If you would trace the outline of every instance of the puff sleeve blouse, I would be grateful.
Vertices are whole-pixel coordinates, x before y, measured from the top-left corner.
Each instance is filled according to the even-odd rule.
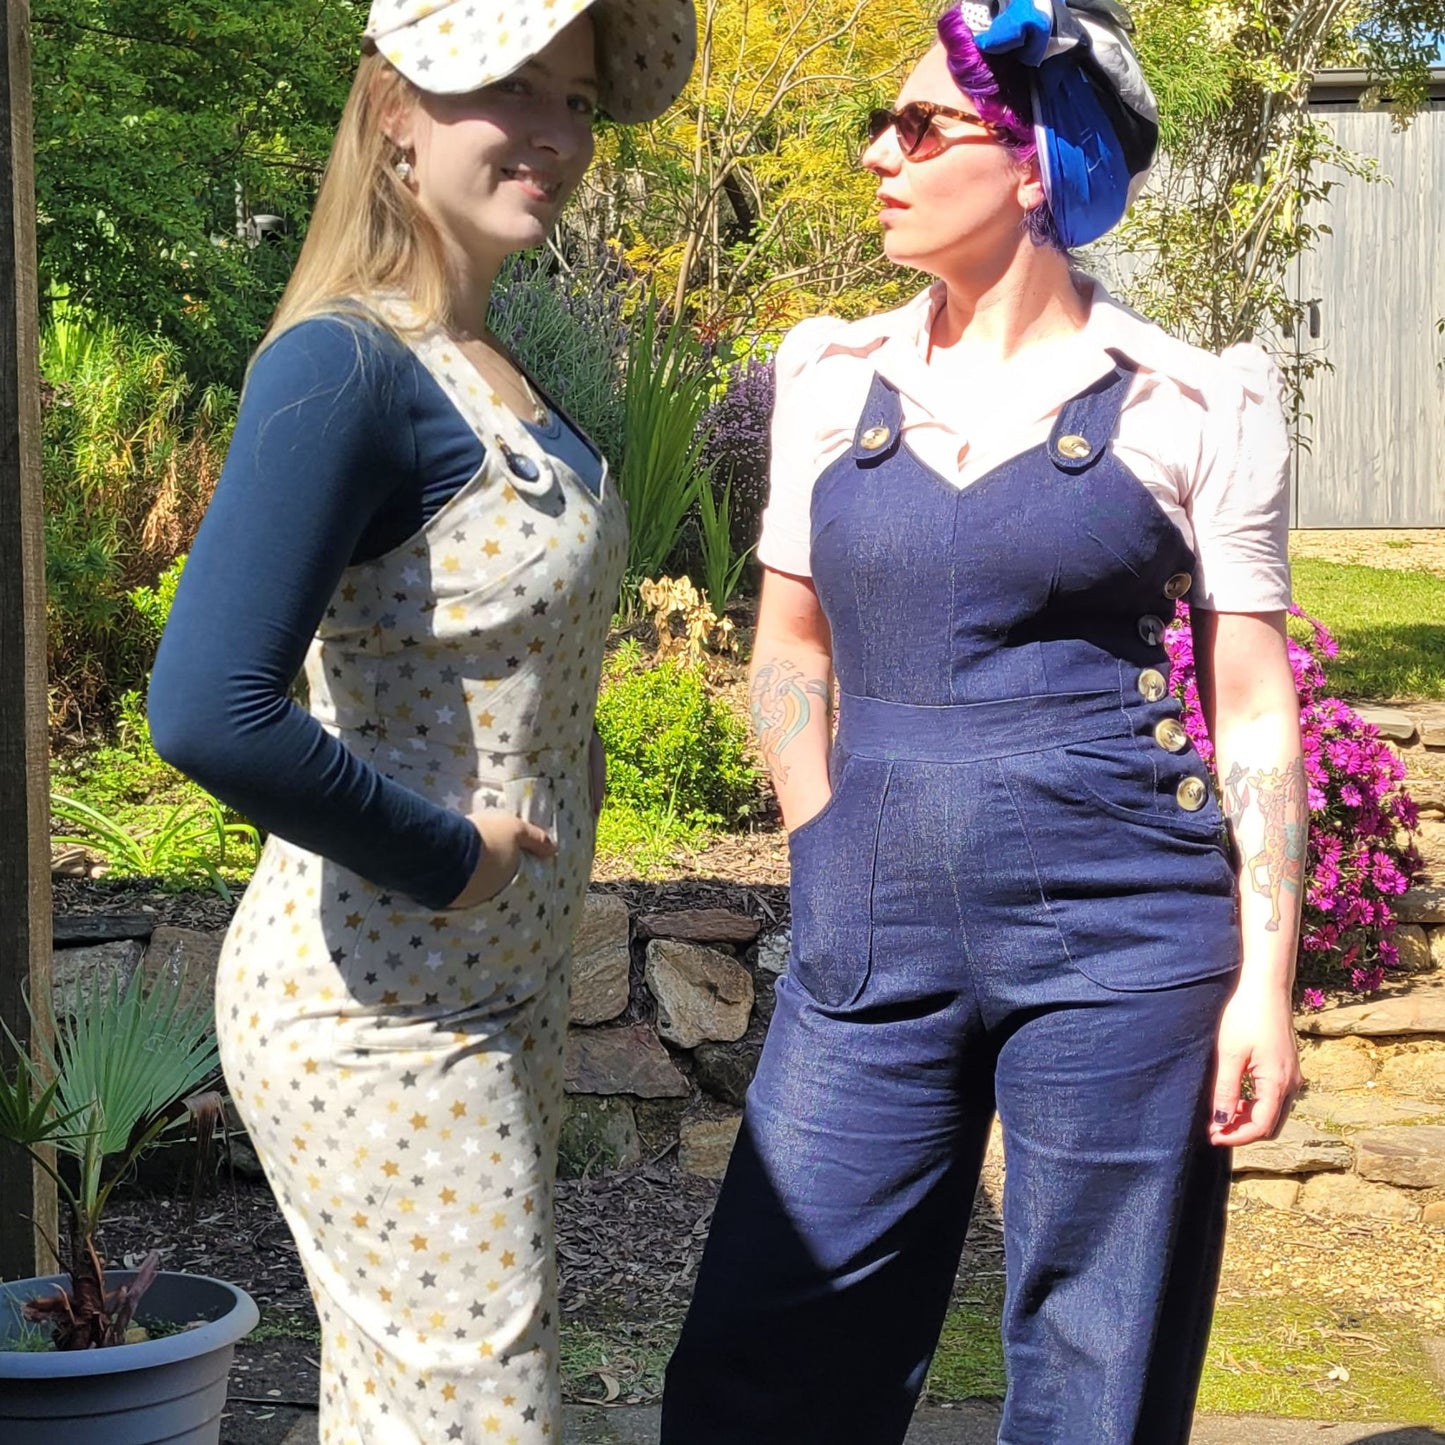
[[[899,388],[906,441],[923,462],[962,488],[1017,454],[1045,441],[1062,405],[1124,358],[1137,370],[1111,445],[1191,545],[1198,561],[1191,602],[1220,611],[1269,612],[1286,608],[1291,600],[1287,542],[1291,456],[1282,374],[1257,345],[1235,345],[1219,356],[1185,344],[1120,304],[1096,280],[1080,278],[1090,302],[1088,322],[1078,335],[1043,352],[1026,388],[982,378],[963,392],[948,390],[925,361],[932,320],[945,295],[940,282],[900,309],[857,322],[815,317],[789,331],[777,355],[770,491],[758,553],[765,566],[794,575],[809,577],[809,521],[812,484],[831,461],[848,449],[875,370]]]

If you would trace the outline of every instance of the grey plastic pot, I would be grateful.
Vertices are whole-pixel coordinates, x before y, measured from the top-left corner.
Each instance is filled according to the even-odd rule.
[[[97,1350],[65,1352],[21,1352],[8,1348],[22,1331],[20,1307],[27,1300],[67,1280],[63,1275],[0,1284],[0,1441],[10,1445],[219,1445],[221,1415],[226,1401],[227,1379],[235,1344],[255,1327],[260,1316],[254,1300],[234,1286],[211,1278],[180,1273],[160,1273],[141,1301],[140,1316],[178,1325],[201,1325],[145,1342]],[[117,1270],[106,1277],[115,1284],[130,1279],[131,1273]]]

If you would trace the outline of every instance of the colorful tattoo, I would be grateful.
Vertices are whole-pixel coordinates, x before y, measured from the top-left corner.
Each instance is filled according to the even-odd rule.
[[[831,699],[826,679],[806,676],[795,664],[784,662],[764,663],[757,670],[750,686],[750,710],[760,749],[766,762],[778,781],[787,781],[788,770],[781,757],[783,751],[807,726],[813,715],[813,699],[819,699],[826,710]]]
[[[1263,845],[1249,857],[1244,869],[1255,891],[1271,901],[1271,915],[1265,926],[1268,931],[1278,931],[1283,914],[1282,903],[1285,893],[1297,899],[1302,890],[1308,826],[1308,793],[1302,760],[1296,758],[1281,769],[1260,770],[1250,774],[1236,763],[1225,780],[1225,814],[1244,857],[1240,826],[1252,802],[1257,808],[1263,824]]]

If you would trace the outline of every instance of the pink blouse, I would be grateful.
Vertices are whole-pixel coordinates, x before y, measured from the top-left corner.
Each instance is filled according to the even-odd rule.
[[[963,488],[1012,457],[1045,442],[1064,403],[1115,366],[1110,351],[1124,355],[1137,369],[1111,445],[1114,455],[1133,472],[1179,529],[1199,559],[1191,601],[1220,611],[1265,612],[1285,609],[1291,600],[1287,539],[1291,459],[1282,374],[1262,348],[1240,343],[1218,356],[1177,340],[1112,298],[1097,281],[1081,276],[1091,306],[1086,326],[1069,339],[1039,347],[1026,387],[1018,386],[1017,371],[991,385],[988,376],[965,388],[949,386],[926,361],[932,319],[946,292],[939,282],[897,310],[854,322],[815,317],[792,328],[777,353],[770,492],[757,555],[768,568],[807,578],[812,484],[830,462],[849,448],[875,371],[899,389],[906,441],[921,461]]]

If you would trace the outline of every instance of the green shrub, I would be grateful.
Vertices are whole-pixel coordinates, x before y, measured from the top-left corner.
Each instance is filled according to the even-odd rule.
[[[222,387],[196,394],[172,345],[155,337],[131,334],[63,307],[41,335],[42,443],[52,727],[84,735],[109,730],[123,692],[144,684],[158,635],[155,606],[143,613],[161,575],[189,545],[218,477],[235,412],[235,396]]]
[[[619,649],[607,666],[596,723],[608,757],[608,794],[610,802],[656,820],[670,815],[678,824],[713,827],[735,823],[750,813],[758,796],[758,775],[750,760],[746,726],[724,702],[709,692],[699,670],[670,659],[652,667],[644,664],[635,643]]]

